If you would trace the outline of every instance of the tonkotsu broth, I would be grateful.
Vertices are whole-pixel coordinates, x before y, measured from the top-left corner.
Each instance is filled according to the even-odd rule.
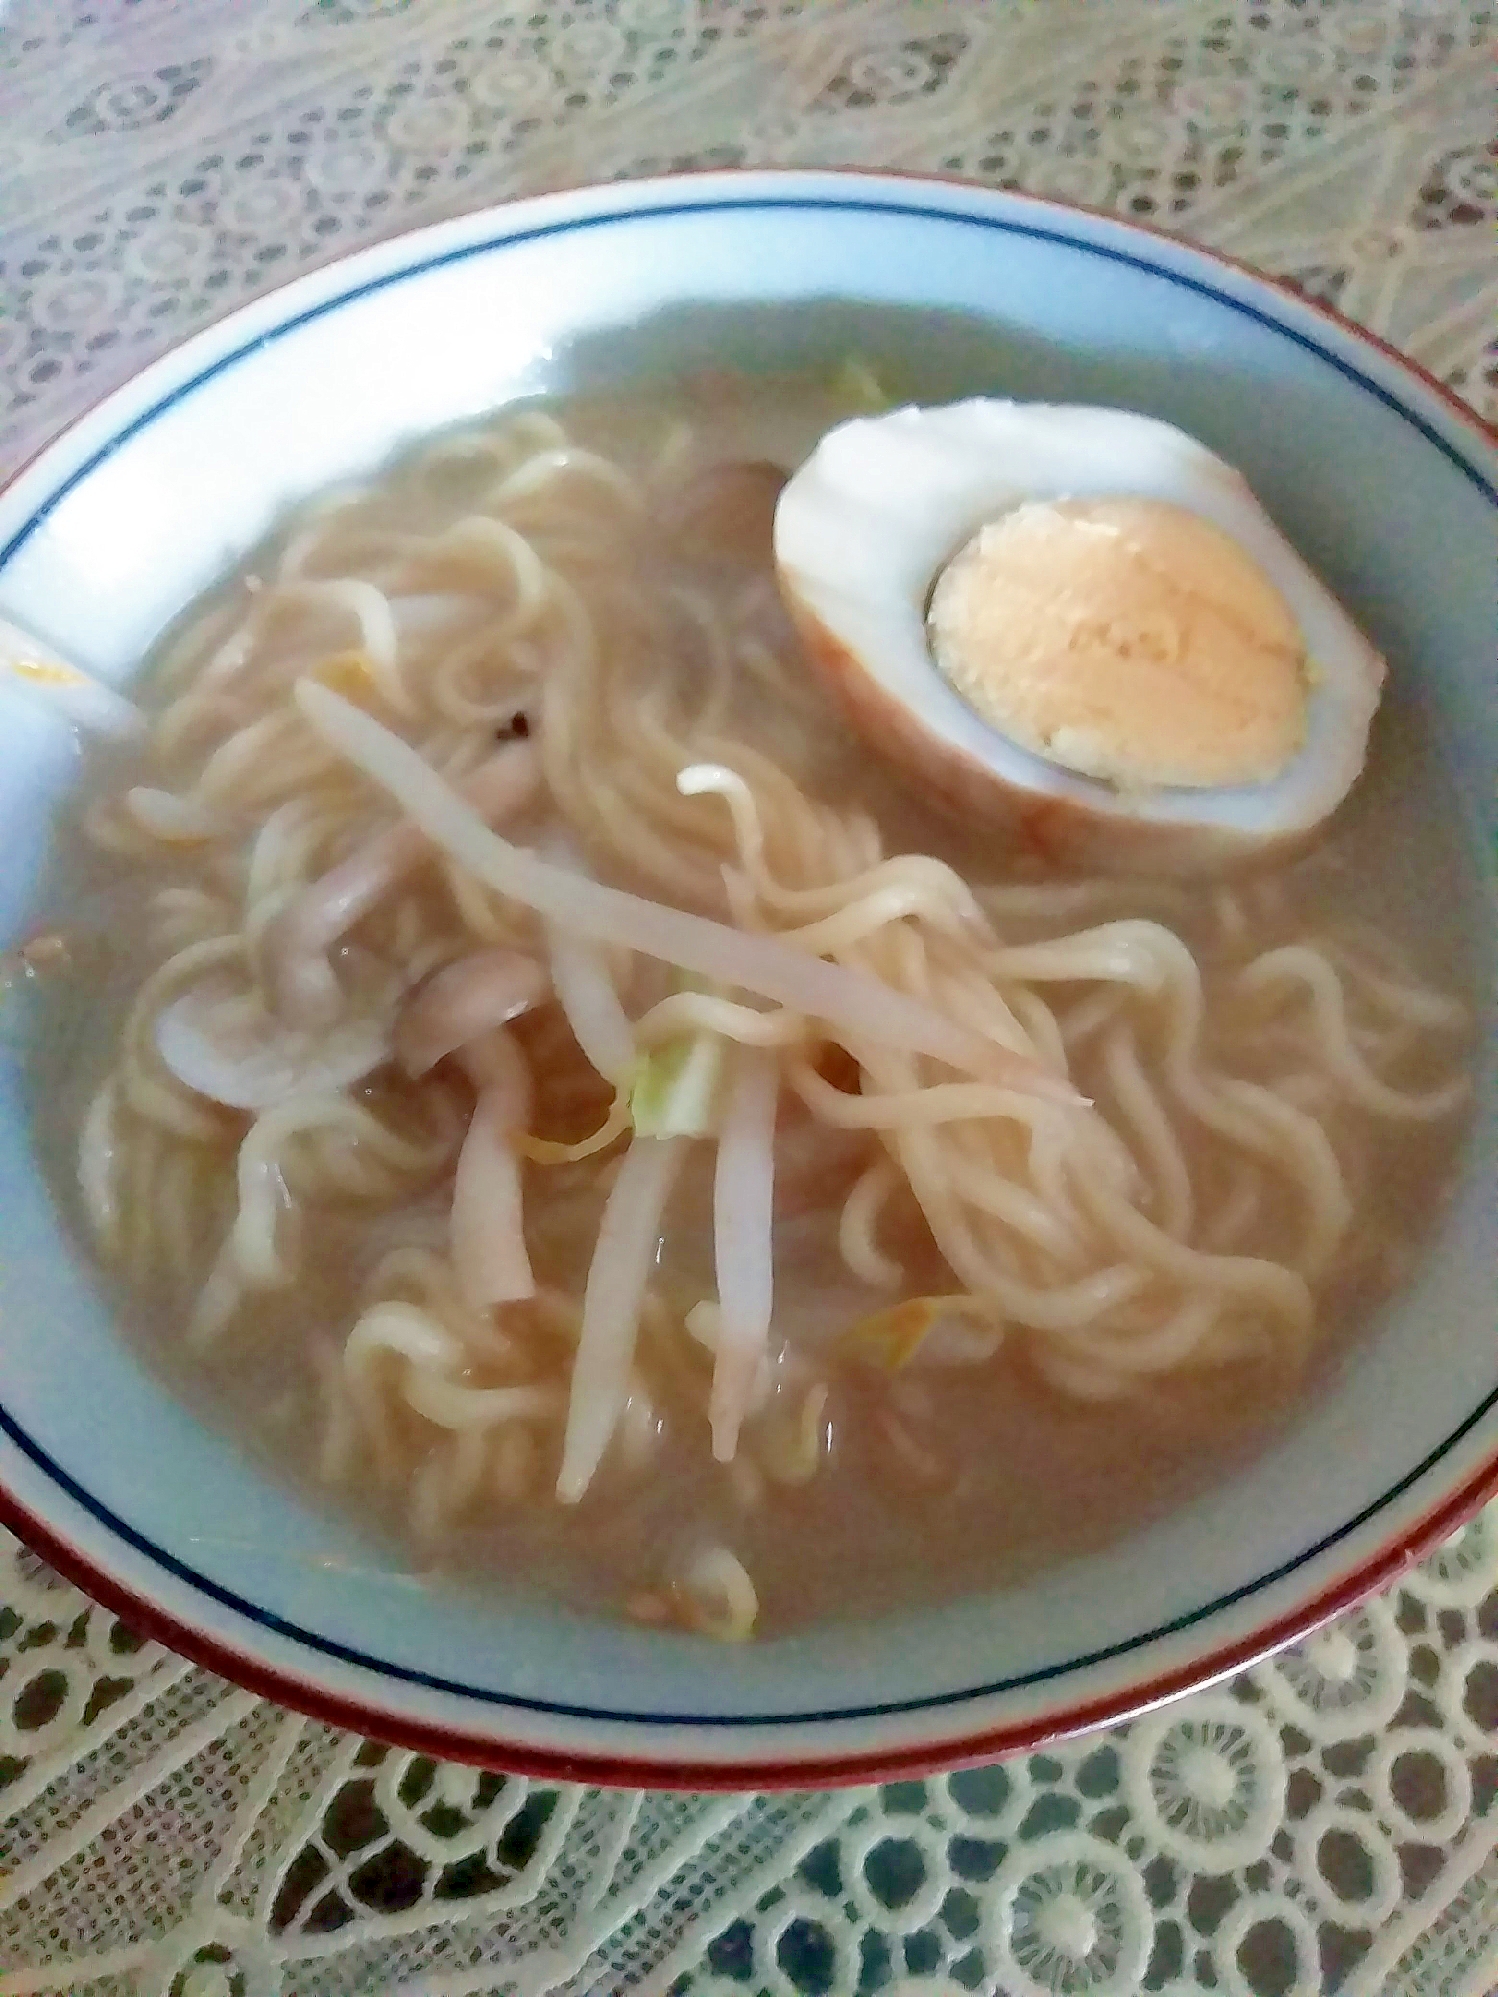
[[[192,1308],[235,1210],[235,1150],[249,1119],[214,1110],[211,1137],[189,1155],[152,1136],[152,1186],[179,1187],[193,1238],[125,1209],[107,1268],[132,1336],[204,1415],[298,1481],[406,1539],[416,1563],[563,1594],[588,1606],[704,1625],[689,1584],[694,1558],[725,1548],[753,1580],[761,1634],[988,1586],[1126,1534],[1257,1448],[1407,1267],[1452,1167],[1462,1116],[1374,1115],[1325,1080],[1304,988],[1277,985],[1256,1012],[1231,995],[1244,966],[1283,944],[1332,946],[1356,1048],[1385,1087],[1406,1096],[1439,1089],[1461,1068],[1466,1030],[1436,996],[1466,987],[1460,916],[1468,867],[1416,712],[1390,695],[1364,781],[1317,850],[1272,872],[1232,883],[1047,885],[1023,861],[936,814],[880,767],[823,703],[773,602],[764,528],[715,519],[694,475],[723,460],[794,462],[849,406],[847,381],[706,376],[655,391],[556,404],[567,438],[649,488],[641,522],[621,513],[606,474],[572,468],[498,509],[584,596],[611,573],[670,635],[648,629],[625,676],[629,697],[668,690],[660,709],[704,763],[758,754],[833,813],[869,815],[885,854],[932,854],[977,890],[1000,938],[1015,947],[1130,918],[1165,925],[1194,955],[1206,988],[1201,1063],[1324,1113],[1354,1212],[1317,1289],[1315,1350],[1302,1368],[1272,1344],[1145,1375],[1121,1392],[1089,1401],[1083,1345],[1050,1369],[1044,1337],[1011,1330],[994,1356],[936,1365],[937,1333],[894,1371],[879,1363],[869,1321],[902,1299],[962,1292],[907,1186],[892,1188],[874,1237],[904,1268],[894,1286],[858,1280],[839,1247],[842,1201],[880,1151],[878,1136],[822,1129],[786,1085],[778,1110],[773,1381],[729,1464],[713,1460],[706,1411],[713,1358],[683,1320],[714,1292],[711,1140],[696,1142],[666,1206],[641,1324],[632,1398],[580,1504],[553,1497],[575,1322],[528,1305],[514,1363],[478,1340],[454,1375],[467,1389],[521,1383],[555,1389],[556,1415],[463,1430],[431,1424],[404,1402],[382,1413],[384,1445],[349,1412],[342,1358],[378,1250],[404,1243],[428,1275],[445,1263],[452,1161],[474,1090],[450,1060],[417,1085],[380,1071],[350,1092],[402,1134],[449,1143],[441,1164],[380,1200],[316,1199],[295,1232],[292,1276],[253,1287],[203,1350],[187,1337]],[[47,923],[71,941],[74,967],[39,1014],[33,1073],[38,1141],[62,1203],[93,1234],[76,1192],[78,1141],[144,974],[170,954],[159,939],[164,913],[180,939],[215,935],[244,894],[218,849],[183,838],[129,858],[67,837],[45,902]],[[313,550],[309,573],[367,576],[390,562],[389,536],[432,537],[469,513],[495,466],[447,443],[404,460],[370,490],[329,571],[315,553],[333,504],[299,517],[246,567],[263,588],[290,547]],[[431,863],[346,939],[374,959],[435,966],[458,954],[428,933],[468,928],[474,949],[530,944],[537,926]],[[580,1301],[619,1145],[574,1164],[523,1166],[529,1256],[542,1293]],[[687,869],[676,886],[574,822],[571,855],[614,884],[711,913],[720,863],[734,856],[721,797],[673,800],[662,848]],[[1237,1184],[1257,1186],[1258,1216],[1219,1251],[1278,1257],[1301,1231],[1295,1198],[1188,1115],[1172,1113],[1200,1224],[1230,1223]],[[603,1122],[611,1096],[549,1004],[512,1027],[535,1077],[534,1131],[572,1140]],[[532,733],[558,725],[534,695],[547,644],[535,629],[493,643],[465,623],[459,688],[487,742],[524,706]],[[1126,1129],[1102,1069],[1109,987],[1085,978],[1031,987],[1074,1039],[1073,1076]],[[330,619],[313,646],[298,626],[298,661],[409,731],[360,681],[351,627]],[[227,634],[248,602],[242,575],[169,641],[141,696],[156,710],[200,614]],[[169,777],[100,754],[84,791],[91,801]],[[642,957],[624,989],[636,1017],[671,989],[664,968]],[[364,834],[391,821],[389,808],[350,777],[347,816]],[[1139,1058],[1155,1062],[1161,1030],[1151,1000],[1131,999]],[[399,657],[420,674],[449,639],[407,635]],[[858,1087],[857,1064],[823,1047],[818,1071],[842,1090]],[[556,833],[544,808],[503,829],[524,844]],[[595,616],[603,655],[632,641]],[[254,672],[229,695],[255,720]],[[274,806],[276,741],[261,758]],[[439,598],[452,579],[419,581],[413,592]],[[273,628],[250,663],[274,659]],[[699,607],[661,609],[673,589]],[[349,1154],[368,1172],[368,1137]]]

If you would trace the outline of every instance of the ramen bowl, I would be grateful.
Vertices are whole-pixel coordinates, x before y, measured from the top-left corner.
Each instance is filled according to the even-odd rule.
[[[1490,863],[1498,795],[1490,591],[1498,450],[1470,413],[1391,351],[1259,276],[1153,233],[1061,206],[967,187],[857,174],[744,173],[567,192],[456,220],[371,248],[248,306],[163,359],[78,422],[0,490],[0,612],[108,681],[126,682],[163,628],[298,500],[375,468],[403,443],[535,392],[615,386],[709,365],[791,368],[851,347],[908,348],[926,399],[967,392],[1124,404],[1176,422],[1235,464],[1393,664],[1396,708],[1419,709],[1458,812],[1462,877],[1430,883],[1432,898],[1460,896],[1487,994],[1498,936]],[[0,1051],[0,1516],[91,1593],[173,1647],[294,1708],[457,1760],[586,1781],[740,1788],[863,1780],[991,1757],[1132,1714],[1244,1665],[1388,1583],[1498,1489],[1498,1354],[1492,1276],[1498,1261],[1498,1073],[1491,1013],[1479,1025],[1476,1101],[1456,1183],[1417,1266],[1256,1457],[1145,1526],[999,1590],[731,1648],[593,1617],[526,1592],[449,1588],[269,1473],[168,1391],[119,1333],[103,1290],[48,1193],[19,1052]],[[0,729],[0,942],[25,935],[76,754],[66,728],[18,701]]]

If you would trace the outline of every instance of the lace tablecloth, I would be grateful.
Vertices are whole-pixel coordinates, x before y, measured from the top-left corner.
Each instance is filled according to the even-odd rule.
[[[1398,1588],[1278,1660],[1136,1724],[988,1771],[841,1794],[711,1798],[588,1792],[504,1780],[361,1742],[266,1704],[134,1636],[0,1534],[0,1994],[72,1991],[80,1997],[459,1997],[539,1993],[989,1993],[1129,1997],[1139,1990],[1487,1997],[1498,1983],[1498,1517],[1492,1510]],[[696,165],[853,163],[955,172],[1144,216],[1261,264],[1379,330],[1492,416],[1497,400],[1493,7],[1456,0],[513,0],[0,0],[0,472],[163,347],[264,288],[376,236],[524,190]]]

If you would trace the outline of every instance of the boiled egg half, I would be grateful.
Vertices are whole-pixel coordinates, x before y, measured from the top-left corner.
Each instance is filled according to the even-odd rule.
[[[1011,827],[1027,850],[1050,864],[1102,871],[1211,872],[1306,839],[1345,798],[1362,768],[1385,663],[1272,522],[1239,473],[1181,430],[1133,411],[978,399],[848,421],[827,433],[779,496],[773,539],[781,590],[809,651],[854,722],[876,746],[957,811]]]

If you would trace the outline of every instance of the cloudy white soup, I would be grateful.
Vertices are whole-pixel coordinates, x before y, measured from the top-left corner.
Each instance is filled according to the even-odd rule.
[[[953,1595],[1101,1546],[1225,1474],[1272,1433],[1408,1271],[1455,1159],[1467,1089],[1458,841],[1399,681],[1226,467],[1183,434],[1128,412],[989,402],[887,410],[867,369],[716,378],[504,411],[309,505],[174,630],[124,703],[40,661],[19,676],[78,720],[89,755],[35,935],[16,966],[38,994],[32,1073],[39,1146],[135,1341],[209,1419],[309,1491],[403,1541],[415,1566],[541,1590],[635,1620],[733,1638]]]

